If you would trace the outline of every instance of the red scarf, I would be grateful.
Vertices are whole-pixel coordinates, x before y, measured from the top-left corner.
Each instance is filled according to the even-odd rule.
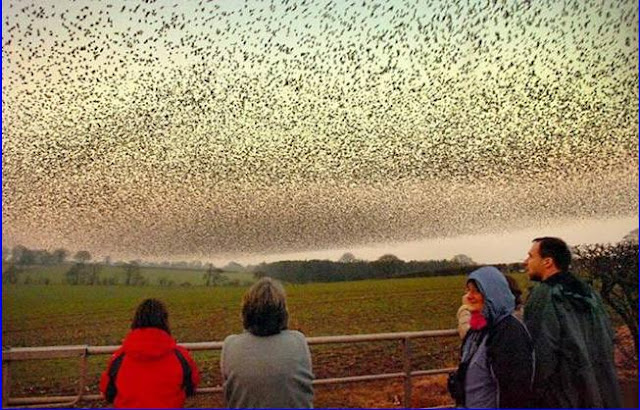
[[[471,329],[475,330],[479,330],[483,328],[487,325],[487,321],[480,311],[474,311],[472,312],[471,313],[471,317],[469,323]]]

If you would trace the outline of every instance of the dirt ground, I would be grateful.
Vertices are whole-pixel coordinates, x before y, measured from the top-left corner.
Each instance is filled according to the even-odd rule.
[[[616,332],[616,348],[614,356],[623,395],[624,407],[631,408],[638,408],[639,404],[638,393],[639,393],[638,384],[639,380],[638,373],[638,359],[637,352],[634,352],[634,344],[630,332],[626,326],[620,326]]]

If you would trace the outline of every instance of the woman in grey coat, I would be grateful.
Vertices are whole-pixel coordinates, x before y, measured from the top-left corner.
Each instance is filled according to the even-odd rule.
[[[244,296],[242,314],[245,331],[241,334],[228,336],[224,341],[221,357],[221,367],[224,380],[224,395],[228,408],[313,408],[313,376],[309,349],[304,335],[297,331],[287,330],[288,316],[285,293],[283,287],[271,278],[265,277],[254,284]]]

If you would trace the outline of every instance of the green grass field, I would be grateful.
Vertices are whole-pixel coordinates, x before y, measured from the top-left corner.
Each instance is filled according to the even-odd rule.
[[[3,290],[3,346],[37,346],[81,344],[98,345],[119,344],[126,333],[137,304],[145,298],[154,297],[165,301],[169,311],[172,334],[180,342],[220,341],[229,334],[241,332],[240,306],[245,287],[182,287],[166,288],[155,286],[131,287],[122,286],[4,285]],[[445,277],[379,280],[286,286],[290,315],[290,328],[299,330],[310,336],[411,331],[454,328],[457,322],[455,316],[463,291],[465,279],[462,275]],[[403,366],[399,342],[375,342],[377,343],[312,346],[314,372],[318,378],[401,371]],[[17,363],[12,366],[11,395],[24,395],[73,393],[79,365],[74,359]],[[414,349],[414,369],[454,366],[457,361],[459,342],[457,338],[415,341]],[[220,384],[218,352],[199,352],[195,357],[203,373],[204,386]],[[91,357],[89,371],[91,392],[97,392],[98,376],[104,368],[107,356]],[[524,285],[527,279],[521,275],[518,279]]]
[[[240,314],[241,297],[247,287],[185,287],[166,288],[155,286],[129,287],[124,286],[4,285],[3,290],[3,344],[13,346],[33,346],[71,344],[116,344],[122,338],[138,303],[146,297],[155,297],[165,301],[169,310],[174,336],[184,342],[219,340],[231,333],[241,331]],[[291,327],[300,329],[310,336],[340,334],[387,332],[445,328],[455,325],[455,314],[463,290],[464,276],[448,277],[358,281],[322,284],[287,285]]]

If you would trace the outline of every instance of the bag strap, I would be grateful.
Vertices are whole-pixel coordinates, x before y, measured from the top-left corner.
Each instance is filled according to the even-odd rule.
[[[192,379],[192,370],[188,362],[184,356],[177,347],[174,351],[181,365],[183,372],[183,380],[182,387],[185,391],[187,397],[193,396],[195,392]]]
[[[106,389],[105,396],[107,403],[113,403],[115,398],[117,394],[117,390],[116,383],[117,374],[120,368],[125,355],[123,352],[121,355],[115,358],[112,362],[110,367],[108,371],[109,381]]]

